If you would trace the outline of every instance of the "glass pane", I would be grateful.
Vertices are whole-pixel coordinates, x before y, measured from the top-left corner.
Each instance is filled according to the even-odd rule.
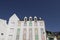
[[[38,35],[38,28],[35,28],[35,40],[39,40]]]
[[[30,21],[29,26],[32,26],[32,22],[31,23]]]
[[[19,40],[20,34],[20,28],[18,28],[17,31],[16,40]]]

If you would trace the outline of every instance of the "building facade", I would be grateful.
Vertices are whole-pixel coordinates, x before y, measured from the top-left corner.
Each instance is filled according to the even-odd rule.
[[[8,25],[6,20],[4,20],[0,19],[0,40],[46,40],[46,36],[45,25],[44,20],[41,20],[41,17],[39,21],[36,16],[32,19],[31,15],[29,18],[25,17],[24,16],[24,20],[22,21],[15,15],[17,14],[13,14],[10,18],[8,23]],[[28,19],[30,20],[27,20]],[[33,21],[33,19],[34,19],[34,20]]]
[[[36,16],[33,18],[30,16],[29,18],[25,17],[24,18],[22,21],[15,15],[17,14],[14,14],[9,18],[8,25],[7,22],[8,21],[0,19],[0,40],[48,40],[48,36],[46,35],[45,24],[44,19],[43,21],[40,17],[38,21],[38,18]],[[33,19],[34,19],[34,20],[33,21]],[[54,40],[55,40],[55,39],[54,38]]]

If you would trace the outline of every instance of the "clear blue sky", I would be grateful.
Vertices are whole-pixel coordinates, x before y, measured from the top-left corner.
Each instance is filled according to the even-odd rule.
[[[33,16],[41,17],[45,20],[46,24],[46,29],[50,31],[56,32],[60,31],[60,1],[56,0],[0,0],[0,18],[7,20],[8,20],[11,15],[15,12],[19,18],[23,18],[25,16],[29,17],[30,16],[34,17]]]

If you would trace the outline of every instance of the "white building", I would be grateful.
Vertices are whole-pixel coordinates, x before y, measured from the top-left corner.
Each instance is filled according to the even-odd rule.
[[[0,19],[0,40],[6,40],[7,38],[7,25],[6,22],[8,21]]]
[[[6,20],[4,20],[0,19],[0,40],[47,40],[46,37],[45,23],[44,20],[41,20],[41,17],[39,21],[38,18],[36,16],[33,18],[30,16],[29,18],[25,17],[24,16],[24,20],[21,21],[16,15],[17,14],[13,14],[10,18],[8,23],[8,25]],[[28,19],[30,20],[27,20]],[[33,19],[35,20],[32,20]]]

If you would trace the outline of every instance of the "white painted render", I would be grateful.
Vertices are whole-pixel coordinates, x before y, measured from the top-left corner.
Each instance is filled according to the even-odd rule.
[[[38,40],[48,40],[46,39],[46,30],[45,30],[45,23],[44,20],[39,20],[39,21],[37,20],[37,23],[35,23],[34,21],[32,21],[32,26],[29,26],[30,21],[27,21],[25,24],[27,23],[27,25],[24,25],[24,23],[25,21],[20,21],[20,19],[16,16],[16,14],[13,14],[10,18],[8,24],[6,23],[8,21],[0,19],[0,40],[37,40],[35,39],[35,33],[38,36]],[[32,36],[31,35],[29,36],[29,29],[32,29],[31,33],[30,34],[32,33]],[[24,38],[26,38],[26,39],[23,39],[23,36],[25,32],[26,35],[25,35],[26,37],[24,37]],[[17,33],[17,29],[20,31]],[[1,35],[2,32],[4,35]],[[36,24],[38,24],[36,25]],[[24,31],[26,31],[24,32]],[[44,35],[42,36],[42,35]],[[35,17],[36,18],[36,17]],[[36,29],[36,30],[35,29]],[[30,36],[31,36],[31,37]],[[19,37],[19,38],[18,37]],[[36,37],[37,38],[37,37]],[[18,38],[18,39],[17,38]],[[30,38],[30,39],[29,39]]]

